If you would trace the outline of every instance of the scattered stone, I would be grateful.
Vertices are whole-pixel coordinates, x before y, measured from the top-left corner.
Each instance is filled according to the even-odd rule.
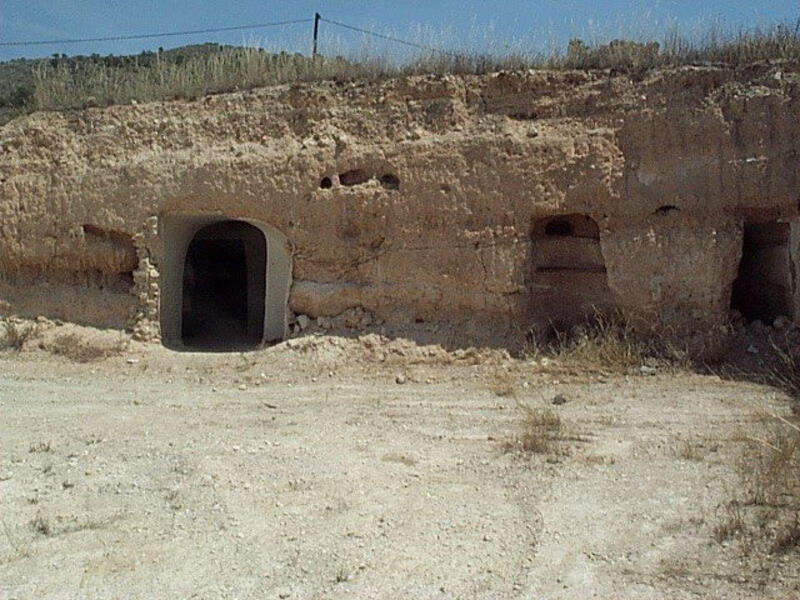
[[[247,388],[248,387],[244,384],[242,384],[238,386],[238,389],[241,391],[245,391]]]
[[[297,324],[301,332],[310,326],[311,322],[310,318],[305,315],[299,315],[297,318]]]
[[[395,378],[396,383],[401,385],[406,383],[407,379],[404,375],[400,374],[398,374]]]
[[[74,487],[75,483],[69,480],[66,480],[62,482],[62,488],[65,489],[70,489]]]
[[[758,354],[759,352],[758,348],[754,345],[750,344],[746,350],[746,351],[751,354]]]
[[[137,364],[139,361],[139,359],[133,358],[129,358],[126,360],[127,364]]]
[[[773,327],[777,330],[782,330],[786,328],[791,325],[791,320],[787,318],[787,317],[783,315],[778,315],[780,316],[776,317],[773,323]]]
[[[537,128],[532,126],[528,131],[527,136],[531,138],[533,138],[538,137],[539,133],[537,129]]]
[[[567,402],[567,398],[562,394],[557,394],[552,398],[551,403],[554,405],[562,405],[566,403]]]
[[[642,365],[639,370],[642,375],[648,376],[652,376],[656,375],[657,371],[656,368],[650,366],[644,365]]]

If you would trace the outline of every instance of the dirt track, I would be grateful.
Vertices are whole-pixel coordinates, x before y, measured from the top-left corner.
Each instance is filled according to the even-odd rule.
[[[646,598],[796,598],[798,564],[781,557],[765,589],[741,566],[735,551],[712,540],[720,506],[735,489],[740,430],[751,426],[756,410],[786,411],[785,400],[773,389],[694,375],[562,378],[527,364],[500,359],[493,364],[441,364],[400,358],[390,366],[347,359],[349,342],[328,340],[305,353],[288,345],[242,356],[176,354],[155,346],[137,346],[131,354],[80,366],[36,351],[0,358],[0,598]],[[517,401],[555,409],[573,433],[551,454],[529,456],[503,450],[521,423]],[[498,372],[515,396],[498,395]],[[562,407],[549,404],[557,392],[568,400]],[[340,348],[328,356],[319,348]]]

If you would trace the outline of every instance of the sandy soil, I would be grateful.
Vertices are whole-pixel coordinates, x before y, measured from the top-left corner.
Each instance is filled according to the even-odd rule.
[[[772,558],[768,580],[751,571],[733,547],[713,540],[721,508],[736,488],[742,431],[759,424],[758,411],[787,412],[787,399],[771,388],[691,374],[567,375],[534,363],[511,360],[503,352],[445,351],[371,337],[355,340],[332,337],[295,340],[264,351],[238,355],[178,354],[153,345],[132,345],[126,353],[82,365],[40,350],[3,354],[0,363],[0,598],[797,598],[799,593],[797,553]],[[555,409],[571,433],[552,452],[541,454],[510,453],[504,446],[516,437],[522,420],[518,402]],[[558,393],[567,403],[551,404]]]

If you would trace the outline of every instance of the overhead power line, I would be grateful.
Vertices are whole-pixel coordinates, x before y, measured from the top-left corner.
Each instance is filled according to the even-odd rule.
[[[410,41],[323,17],[316,12],[314,18],[296,19],[256,24],[158,33],[82,38],[0,42],[0,47],[15,47],[70,44],[100,42],[136,40],[182,36],[198,34],[204,34],[257,29],[313,23],[313,55],[317,55],[318,25],[320,21],[339,27],[402,45],[448,56],[459,57],[458,53]]]
[[[378,38],[390,41],[411,47],[425,50],[436,53],[458,57],[461,56],[457,53],[425,45],[407,41],[402,39],[361,28],[319,16],[319,20],[333,25],[369,35]]]
[[[12,42],[0,42],[0,47],[48,45],[114,41],[119,41],[145,39],[190,35],[266,28],[280,26],[309,23],[314,20],[310,18],[248,25],[171,32],[135,35],[115,36],[53,40],[47,40]]]

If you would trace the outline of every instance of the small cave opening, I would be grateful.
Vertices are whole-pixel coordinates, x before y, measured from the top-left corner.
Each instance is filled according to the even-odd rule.
[[[654,214],[659,215],[666,215],[670,213],[675,212],[681,210],[677,206],[673,205],[664,205],[657,208],[654,212]]]
[[[599,240],[600,236],[598,224],[589,215],[579,214],[569,214],[541,218],[534,221],[531,228],[531,239],[536,240],[550,238],[571,238]]]
[[[399,190],[400,186],[400,180],[396,175],[392,174],[385,174],[380,177],[380,183],[383,188],[391,190]]]
[[[368,173],[362,169],[353,169],[340,174],[339,175],[339,181],[342,186],[353,186],[365,183],[371,178]]]
[[[326,176],[321,179],[319,186],[322,189],[328,189],[332,188],[332,181],[330,177]]]
[[[731,308],[739,311],[747,321],[760,320],[766,324],[770,324],[779,316],[793,316],[793,294],[792,259],[790,249],[790,227],[789,223],[769,222],[767,223],[745,223],[743,235],[742,254],[737,275],[732,287],[731,300]]]
[[[187,250],[183,269],[182,298],[181,340],[185,347],[198,350],[219,351],[250,348],[260,345],[263,337],[265,304],[267,247],[264,235],[257,227],[241,221],[223,221],[203,227],[194,235]]]

